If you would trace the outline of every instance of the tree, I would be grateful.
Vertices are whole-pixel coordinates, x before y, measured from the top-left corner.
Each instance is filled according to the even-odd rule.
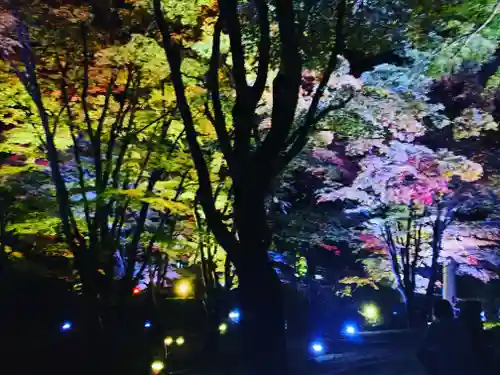
[[[94,356],[105,355],[98,345],[89,355],[89,371],[109,371],[108,364],[117,371],[137,371],[148,363],[123,354],[141,343],[133,338],[134,330],[127,329],[132,319],[130,308],[133,288],[145,272],[161,266],[160,261],[151,267],[156,240],[179,235],[179,222],[191,216],[194,195],[187,187],[196,180],[190,159],[184,150],[181,136],[183,131],[176,119],[172,93],[166,83],[165,57],[161,48],[144,30],[148,27],[136,21],[134,28],[145,33],[124,35],[128,31],[113,24],[102,27],[91,11],[98,12],[100,8],[66,5],[29,4],[16,10],[13,42],[1,51],[6,64],[20,81],[14,82],[9,75],[1,77],[8,90],[0,108],[9,127],[3,134],[2,151],[21,158],[25,166],[36,164],[52,179],[45,189],[54,195],[58,210],[58,218],[54,226],[57,236],[64,240],[68,252],[74,256],[74,268],[85,299],[87,334],[91,343],[101,343],[103,337],[113,337],[111,360],[108,355],[104,366]],[[195,85],[188,85],[190,99],[200,95]],[[216,162],[210,177],[217,182],[219,169]],[[212,133],[208,130],[200,140],[209,143]],[[30,28],[32,18],[41,22],[42,27]],[[121,15],[130,16],[137,10],[125,8]],[[55,29],[47,21],[62,26]],[[130,337],[116,340],[119,335]],[[180,231],[190,230],[188,225]],[[124,358],[116,362],[116,356]]]
[[[377,253],[364,260],[365,265],[376,281],[389,278],[407,304],[411,323],[415,290],[425,285],[429,299],[433,296],[435,283],[438,276],[438,264],[441,260],[443,238],[457,211],[472,196],[470,184],[482,176],[483,170],[479,164],[445,150],[434,151],[418,143],[425,138],[430,123],[435,130],[450,127],[454,124],[456,130],[459,126],[459,120],[450,121],[441,111],[442,105],[432,102],[428,95],[433,81],[425,76],[419,66],[399,67],[384,64],[362,74],[363,86],[356,96],[344,108],[328,119],[338,130],[331,145],[326,148],[318,148],[312,153],[320,160],[331,165],[346,178],[330,181],[318,190],[318,203],[339,200],[358,203],[358,207],[353,210],[368,212],[372,220],[365,222],[366,228],[361,234],[369,248],[376,244],[376,250],[383,249],[382,253]],[[342,142],[342,125],[348,120],[356,125],[349,127],[357,130],[356,134],[344,134],[344,146]],[[475,116],[473,122],[474,132],[482,132],[485,128]],[[430,268],[428,284],[419,270]],[[470,138],[470,132],[464,130],[464,134]],[[460,179],[466,182],[456,184]]]
[[[283,306],[279,280],[267,258],[271,242],[271,234],[267,225],[266,198],[274,179],[304,146],[319,117],[344,105],[343,97],[338,103],[327,104],[318,112],[319,105],[329,79],[337,64],[337,56],[343,49],[343,26],[346,9],[346,2],[340,1],[337,5],[336,45],[320,83],[317,87],[310,107],[303,116],[297,117],[297,108],[302,70],[300,47],[304,40],[293,9],[288,2],[279,1],[275,3],[276,25],[279,31],[280,64],[272,85],[272,106],[271,127],[263,139],[255,121],[255,113],[265,91],[269,75],[270,51],[270,33],[269,4],[262,0],[255,1],[260,34],[257,57],[258,67],[254,83],[250,85],[247,79],[244,48],[242,42],[242,30],[236,1],[219,1],[219,17],[214,27],[211,62],[205,83],[207,90],[207,113],[217,133],[219,147],[223,154],[234,197],[233,209],[234,229],[228,228],[214,204],[213,188],[194,124],[194,114],[186,95],[181,68],[182,60],[180,44],[175,40],[173,25],[170,19],[166,18],[160,0],[155,0],[154,5],[157,23],[162,34],[163,44],[171,71],[171,78],[176,94],[178,108],[183,121],[187,139],[197,172],[199,183],[198,198],[206,216],[209,227],[236,267],[244,316],[242,323],[249,351],[253,372],[265,374],[286,374],[286,363]],[[231,113],[230,126],[221,103],[219,75],[221,55],[220,44],[223,31],[229,35],[232,65],[231,74],[234,86],[234,101]],[[263,342],[263,336],[270,338]]]

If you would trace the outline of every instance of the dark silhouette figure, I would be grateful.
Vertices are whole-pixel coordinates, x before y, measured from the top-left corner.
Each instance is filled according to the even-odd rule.
[[[468,358],[470,347],[470,342],[465,331],[462,326],[454,317],[453,309],[450,303],[445,300],[440,300],[435,303],[434,308],[434,313],[435,321],[430,325],[427,335],[417,356],[429,375],[464,375],[468,374]]]
[[[478,375],[486,374],[492,363],[492,356],[488,341],[484,330],[481,317],[482,307],[480,302],[476,301],[465,301],[461,307],[459,317],[459,321],[466,333],[471,343],[471,351],[468,356],[471,370]]]

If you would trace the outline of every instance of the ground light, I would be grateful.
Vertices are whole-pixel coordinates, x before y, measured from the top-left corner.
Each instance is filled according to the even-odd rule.
[[[350,336],[356,335],[357,333],[357,327],[355,325],[351,324],[347,324],[344,328],[344,333]]]
[[[151,326],[151,322],[150,321],[146,321],[144,325],[145,328],[150,328]]]
[[[180,346],[184,344],[185,342],[185,341],[184,337],[181,336],[176,339],[176,344]]]
[[[61,330],[66,331],[70,330],[72,327],[72,323],[68,321],[65,321],[61,326]]]
[[[181,280],[175,284],[174,289],[175,294],[179,297],[183,298],[187,298],[192,292],[192,285],[190,281],[188,280]]]
[[[151,369],[154,374],[158,374],[159,373],[163,370],[165,366],[163,362],[158,360],[155,361],[151,363]]]
[[[240,314],[239,310],[235,309],[229,312],[229,319],[234,323],[238,323],[240,319]]]
[[[173,338],[169,336],[170,337],[166,337],[164,340],[164,344],[167,346],[168,346],[172,345],[173,341]]]
[[[317,341],[316,341],[311,344],[311,351],[315,354],[320,354],[324,352],[324,346],[321,342]]]
[[[220,334],[224,334],[226,333],[228,329],[228,325],[225,323],[221,323],[218,328],[220,333]]]
[[[141,292],[140,288],[136,287],[134,289],[133,287],[132,294],[135,295],[139,295]]]

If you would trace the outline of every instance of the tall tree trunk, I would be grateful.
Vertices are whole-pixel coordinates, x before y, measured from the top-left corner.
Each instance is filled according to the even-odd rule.
[[[317,267],[314,251],[316,249],[310,248],[306,251],[307,265],[307,273],[306,277],[308,289],[308,300],[307,323],[308,339],[313,339],[319,334],[320,328],[318,327],[318,323],[320,320],[319,314],[320,310],[318,304],[318,284],[315,278]]]
[[[437,280],[438,274],[438,261],[440,253],[442,234],[442,224],[441,215],[440,210],[433,227],[433,236],[431,245],[432,249],[431,268],[431,273],[429,278],[429,282],[426,293],[426,313],[431,315],[432,311],[433,300],[434,298],[435,284]]]
[[[235,222],[237,227],[240,246],[240,255],[236,264],[239,283],[240,297],[240,302],[243,313],[241,323],[244,336],[245,352],[248,356],[249,374],[270,375],[283,375],[288,374],[288,363],[286,353],[284,297],[281,283],[277,274],[271,265],[268,255],[268,249],[270,242],[270,234],[267,227],[267,218],[264,203],[264,196],[258,193],[258,189],[248,184],[241,184],[246,187],[242,189],[235,189]]]
[[[286,346],[284,320],[284,304],[281,282],[269,263],[267,255],[267,249],[254,247],[255,243],[241,243],[245,249],[242,258],[242,265],[238,271],[241,303],[243,314],[241,322],[244,336],[245,349],[250,370],[248,374],[277,375],[283,375],[288,374],[287,367]]]
[[[406,293],[406,306],[407,318],[408,326],[409,328],[413,328],[415,327],[417,322],[416,323],[415,298],[414,290],[411,288],[407,288]]]

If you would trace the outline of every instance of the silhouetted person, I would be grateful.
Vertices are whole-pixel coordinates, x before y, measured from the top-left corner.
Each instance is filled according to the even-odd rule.
[[[460,324],[454,318],[453,309],[450,303],[445,300],[440,300],[435,303],[434,308],[434,314],[435,320],[430,326],[426,337],[418,354],[419,359],[429,375],[464,375],[468,374],[468,354],[470,343],[464,330]]]
[[[483,329],[483,325],[481,316],[482,308],[481,303],[477,301],[465,301],[460,310],[459,321],[466,333],[471,343],[471,351],[469,354],[469,358],[471,365],[471,369],[475,374],[480,375],[487,374],[487,370],[490,366],[492,358],[487,340],[486,335]]]

